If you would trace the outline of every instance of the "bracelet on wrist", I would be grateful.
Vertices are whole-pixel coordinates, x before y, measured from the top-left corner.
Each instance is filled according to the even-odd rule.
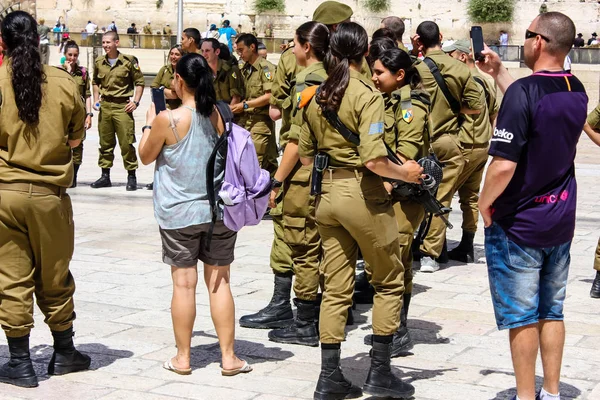
[[[153,127],[150,125],[146,125],[141,128],[142,134],[143,134],[146,129],[150,129]]]

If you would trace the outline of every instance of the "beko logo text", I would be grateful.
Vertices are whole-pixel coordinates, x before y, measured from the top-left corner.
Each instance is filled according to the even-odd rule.
[[[493,136],[494,136],[492,140],[497,141],[505,142],[507,143],[511,143],[514,136],[513,133],[509,132],[504,129],[499,130],[495,128]]]

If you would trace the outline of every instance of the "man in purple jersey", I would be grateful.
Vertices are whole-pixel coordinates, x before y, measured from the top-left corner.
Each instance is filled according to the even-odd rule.
[[[564,60],[572,45],[575,27],[570,18],[558,12],[548,12],[537,17],[526,32],[524,47],[525,64],[534,71],[532,75],[515,81],[502,65],[498,55],[486,49],[486,61],[479,64],[480,68],[494,77],[500,88],[505,94],[491,142],[489,153],[493,158],[488,168],[479,203],[480,211],[485,223],[485,246],[491,293],[498,329],[510,329],[510,345],[517,389],[516,400],[559,399],[559,382],[565,336],[563,309],[570,258],[570,248],[575,226],[576,186],[574,162],[577,143],[586,119],[588,99],[582,84],[577,78],[563,71]],[[543,388],[536,396],[535,369],[538,347],[541,351],[544,374]]]

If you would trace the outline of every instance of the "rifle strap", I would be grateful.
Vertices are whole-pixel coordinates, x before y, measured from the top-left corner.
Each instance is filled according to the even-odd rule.
[[[429,57],[425,57],[423,61],[428,67],[437,83],[438,86],[444,95],[450,107],[454,114],[460,114],[461,106],[459,102],[451,93],[436,63]]]

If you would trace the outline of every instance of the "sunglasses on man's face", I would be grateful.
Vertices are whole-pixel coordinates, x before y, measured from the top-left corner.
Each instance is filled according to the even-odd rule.
[[[544,41],[549,42],[550,42],[550,39],[547,37],[541,34],[528,30],[526,30],[525,38],[526,40],[532,38],[534,38],[538,36],[542,38]]]

